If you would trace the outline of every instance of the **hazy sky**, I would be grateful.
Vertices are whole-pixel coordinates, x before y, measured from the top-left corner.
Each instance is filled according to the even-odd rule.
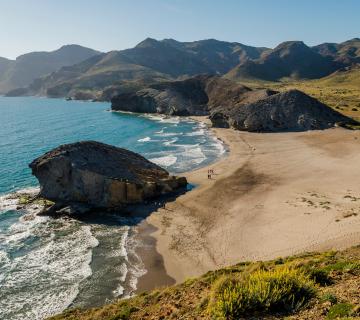
[[[152,37],[157,39],[172,38],[182,41],[189,41],[210,38],[238,42],[251,45],[273,47],[284,40],[303,40],[308,46],[324,42],[339,42],[360,36],[360,0],[156,0],[0,0],[0,56],[11,58],[30,51],[53,50],[64,44],[76,43],[103,51],[132,47],[146,37]]]

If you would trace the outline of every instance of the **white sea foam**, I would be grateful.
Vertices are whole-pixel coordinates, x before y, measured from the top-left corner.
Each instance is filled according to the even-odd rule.
[[[0,211],[4,211],[15,210],[19,202],[19,196],[22,194],[26,193],[26,194],[35,196],[39,191],[40,189],[37,187],[28,187],[30,188],[25,188],[14,192],[2,195],[0,195]]]
[[[223,155],[226,151],[226,149],[223,143],[222,142],[218,142],[214,144],[214,147],[219,151],[219,155]]]
[[[163,142],[164,147],[165,146],[169,146],[173,144],[178,141],[178,138],[176,137],[174,138],[173,138],[170,140]]]
[[[155,132],[155,134],[160,134],[164,133],[164,130],[168,127],[164,127],[159,131]]]
[[[5,275],[0,282],[2,289],[0,293],[0,319],[41,319],[62,311],[71,304],[78,294],[79,283],[91,275],[90,263],[92,258],[92,248],[98,245],[98,241],[92,235],[90,226],[81,226],[77,222],[60,219],[56,220],[44,217],[35,216],[31,219],[20,219],[7,230],[2,232],[1,236],[7,240],[6,250],[18,252],[13,259],[7,258],[6,263],[1,269],[1,274]],[[29,243],[25,242],[25,238],[31,240]]]
[[[182,135],[182,133],[170,132],[166,133],[162,132],[164,133],[160,133],[156,134],[156,136],[167,137],[178,136]]]
[[[176,116],[171,116],[155,114],[143,114],[142,117],[145,117],[154,121],[157,121],[163,123],[167,123],[177,125],[180,121],[180,117]]]
[[[192,163],[196,164],[197,165],[201,164],[206,158],[206,157],[201,148],[202,147],[196,146],[198,147],[189,148],[186,153],[186,157],[192,161]]]
[[[133,291],[128,294],[131,295],[136,291],[137,287],[138,279],[145,274],[146,274],[147,271],[143,262],[141,258],[136,252],[138,248],[142,245],[136,236],[131,237],[127,238],[127,242],[126,245],[129,256],[131,256],[131,262],[132,262],[129,269],[129,284]],[[136,232],[136,230],[133,231]]]
[[[177,159],[177,157],[172,155],[167,155],[169,156],[157,157],[159,158],[154,158],[148,159],[151,161],[156,164],[160,166],[168,167],[176,163]]]
[[[197,129],[197,130],[186,134],[186,136],[201,136],[205,134],[205,129],[200,128],[202,129]]]
[[[149,137],[146,137],[144,138],[136,140],[139,142],[147,142],[151,141],[151,138]]]
[[[226,147],[224,143],[218,138],[214,135],[212,135],[212,138],[214,142],[212,145],[213,146],[219,151],[219,155],[223,155],[226,151]]]

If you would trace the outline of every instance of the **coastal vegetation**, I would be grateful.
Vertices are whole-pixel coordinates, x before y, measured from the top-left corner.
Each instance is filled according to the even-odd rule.
[[[360,277],[360,245],[344,251],[306,254],[262,262],[243,262],[233,266],[209,272],[198,278],[189,279],[183,283],[172,287],[159,288],[150,292],[144,292],[128,299],[115,301],[102,307],[85,310],[77,309],[67,311],[49,319],[54,320],[114,320],[137,319],[270,319],[345,319],[356,319],[360,314],[360,293],[359,289]]]

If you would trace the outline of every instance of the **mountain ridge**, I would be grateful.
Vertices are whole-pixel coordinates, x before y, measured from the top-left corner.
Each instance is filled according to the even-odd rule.
[[[223,74],[239,63],[251,58],[255,58],[268,49],[252,47],[238,43],[221,41],[213,39],[190,42],[181,42],[171,39],[157,40],[148,37],[133,48],[117,51],[111,51],[100,56],[91,62],[91,58],[76,65],[60,69],[41,79],[37,79],[26,89],[8,93],[15,96],[19,93],[30,95],[45,95],[59,97],[75,95],[93,90],[103,90],[122,81],[132,81],[143,80],[149,83],[161,80],[168,80],[205,73],[214,74]],[[81,67],[89,63],[88,69]]]
[[[225,76],[233,80],[253,78],[270,81],[277,81],[284,78],[301,79],[311,79],[320,78],[329,74],[344,66],[342,63],[335,61],[328,56],[324,56],[310,48],[301,41],[287,41],[281,43],[273,49],[264,52],[259,59],[247,61],[239,65],[226,74]]]
[[[160,81],[179,80],[199,74],[219,75],[232,80],[241,81],[248,79],[255,79],[269,81],[281,81],[285,79],[317,79],[327,76],[340,69],[354,64],[360,57],[360,40],[356,38],[337,44],[325,43],[311,48],[301,41],[286,41],[271,49],[263,47],[252,47],[236,42],[229,42],[211,39],[188,42],[182,42],[172,39],[157,40],[152,38],[146,38],[134,47],[120,51],[116,50],[94,56],[73,65],[62,67],[57,70],[36,79],[30,84],[9,92],[9,96],[24,95],[37,95],[53,97],[71,97],[77,99],[107,99],[112,98],[108,94],[104,96],[103,91],[109,93],[113,90],[122,92],[125,85],[126,91],[133,85],[138,88],[137,82],[148,84]]]
[[[51,72],[55,71],[64,66],[69,66],[82,61],[92,56],[99,54],[101,52],[78,45],[70,44],[72,45],[65,45],[53,51],[37,51],[24,54],[19,56],[14,60],[10,60],[5,58],[1,58],[0,63],[0,93],[5,93],[11,90],[30,85],[34,80]]]

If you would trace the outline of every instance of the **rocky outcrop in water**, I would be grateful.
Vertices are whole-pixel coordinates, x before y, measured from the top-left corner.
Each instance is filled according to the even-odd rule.
[[[165,170],[141,156],[128,150],[93,141],[84,141],[60,146],[48,152],[36,159],[29,165],[40,184],[40,196],[55,202],[59,208],[75,204],[85,206],[89,209],[100,208],[115,209],[129,204],[140,203],[148,199],[174,192],[186,187],[187,183],[185,178],[172,176]]]
[[[355,121],[335,111],[326,105],[298,90],[291,90],[289,91],[280,93],[272,92],[267,92],[267,98],[265,91],[262,98],[254,101],[247,100],[231,108],[217,108],[211,113],[210,118],[214,127],[223,127],[227,128],[231,127],[239,130],[261,132],[296,131],[300,131],[331,128],[337,124],[344,124],[353,123]]]

